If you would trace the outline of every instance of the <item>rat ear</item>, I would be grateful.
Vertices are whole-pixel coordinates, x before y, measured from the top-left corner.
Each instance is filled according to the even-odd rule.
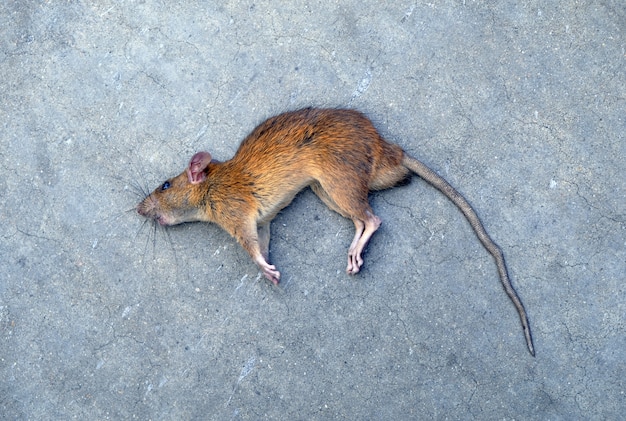
[[[211,154],[207,152],[197,152],[191,159],[187,171],[188,179],[191,184],[198,184],[206,179],[206,175],[205,171],[208,165],[211,161]]]

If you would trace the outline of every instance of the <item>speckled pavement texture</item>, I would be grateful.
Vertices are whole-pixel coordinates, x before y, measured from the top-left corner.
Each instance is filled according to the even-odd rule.
[[[0,351],[0,418],[10,420],[311,420],[502,419],[535,420],[620,419],[626,411],[626,76],[626,10],[620,1],[513,2],[453,1],[444,2],[302,1],[280,2],[54,1],[7,0],[0,3]],[[266,282],[241,247],[217,226],[197,223],[157,230],[133,211],[142,194],[182,171],[195,151],[208,150],[220,161],[230,158],[245,135],[268,116],[307,106],[353,107],[369,115],[384,136],[432,167],[468,198],[505,254],[514,286],[527,307],[537,352],[535,359],[527,351],[516,311],[500,285],[494,263],[461,214],[444,196],[415,176],[409,185],[371,194],[371,206],[384,222],[366,249],[364,270],[353,278],[344,273],[353,224],[325,207],[311,191],[305,191],[273,221],[271,258],[284,275],[279,288]]]

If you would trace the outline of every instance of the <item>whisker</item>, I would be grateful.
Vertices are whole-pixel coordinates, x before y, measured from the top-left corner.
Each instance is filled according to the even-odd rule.
[[[163,232],[165,233],[166,239],[166,240],[170,246],[170,248],[171,248],[175,258],[176,258],[176,252],[173,246],[173,242],[172,240],[170,231],[166,229],[164,229]]]
[[[132,191],[137,197],[144,198],[148,196],[148,189],[137,181],[133,180],[127,184],[131,185],[130,186]]]
[[[159,223],[158,225],[155,221],[153,224],[154,229],[153,230],[152,252],[153,256],[152,259],[155,260],[156,258],[156,252],[157,236],[158,234],[157,233],[159,229]]]
[[[149,245],[151,240],[150,239],[150,234],[152,233],[152,229],[147,231],[146,239],[145,241],[143,254],[144,258],[144,267],[146,264],[146,258]],[[140,226],[140,231],[142,231],[146,225],[147,221],[147,220]]]
[[[137,230],[137,231],[135,234],[135,239],[138,237],[139,233],[143,231],[145,229],[146,225],[150,223],[148,219],[144,219],[141,224]]]
[[[165,234],[166,241],[168,244],[174,258],[175,265],[176,269],[176,278],[179,279],[179,272],[178,259],[175,247],[174,248],[174,243],[171,236],[171,231],[167,229],[164,228],[163,231]]]

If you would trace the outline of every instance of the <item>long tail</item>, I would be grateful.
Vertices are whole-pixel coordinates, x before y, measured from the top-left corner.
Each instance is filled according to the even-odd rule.
[[[467,219],[483,245],[490,253],[494,257],[498,270],[501,282],[507,294],[517,309],[523,329],[528,349],[531,355],[535,356],[535,353],[528,320],[525,309],[518,295],[512,286],[508,274],[503,254],[499,247],[491,238],[486,231],[475,211],[466,199],[444,179],[428,167],[423,163],[416,159],[404,154],[403,161],[403,165],[411,170],[432,185],[441,191],[445,195],[460,209]]]

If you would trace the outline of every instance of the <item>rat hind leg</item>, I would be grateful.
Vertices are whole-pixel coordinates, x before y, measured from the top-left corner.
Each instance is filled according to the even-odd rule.
[[[355,274],[359,272],[360,268],[363,264],[363,260],[361,255],[363,250],[374,233],[379,227],[382,221],[370,211],[366,211],[365,219],[356,218],[352,218],[355,228],[355,235],[348,252],[348,264],[346,270],[348,274]]]
[[[318,182],[314,182],[310,187],[315,194],[321,199],[324,204],[332,210],[347,218],[350,218],[350,215],[344,213],[342,209],[338,206]]]
[[[355,234],[348,252],[348,262],[346,270],[348,274],[355,274],[359,272],[360,268],[363,264],[362,253],[370,238],[380,225],[381,221],[373,212],[367,200],[368,188],[359,188],[356,186],[351,189],[347,189],[344,185],[340,188],[324,187],[321,182],[316,182],[311,185],[312,189],[319,198],[330,208],[343,216],[351,219],[355,226]]]

